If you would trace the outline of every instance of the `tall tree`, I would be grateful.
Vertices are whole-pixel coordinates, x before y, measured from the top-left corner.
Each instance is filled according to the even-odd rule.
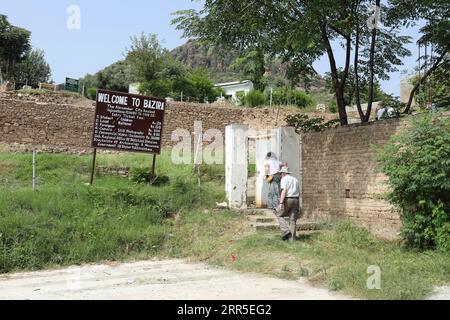
[[[44,51],[38,49],[34,49],[26,53],[24,60],[13,67],[10,73],[16,82],[23,83],[27,83],[28,85],[36,87],[41,82],[46,82],[50,80],[51,70],[49,65],[46,61]]]
[[[14,65],[22,61],[31,48],[30,41],[30,37],[31,33],[27,30],[11,25],[6,16],[0,14],[0,79],[7,78],[11,76],[10,72]]]
[[[161,66],[164,59],[169,52],[161,46],[156,35],[152,34],[147,35],[143,33],[140,35],[131,37],[131,46],[127,51],[125,61],[129,65],[132,81],[140,82],[141,81],[150,81],[154,79]]]
[[[401,64],[401,57],[410,53],[401,46],[409,40],[398,36],[396,27],[381,31],[379,27],[375,31],[367,25],[370,15],[369,7],[379,3],[378,0],[341,0],[337,1],[319,0],[255,0],[248,2],[233,0],[206,0],[203,9],[199,11],[191,10],[177,12],[178,17],[173,20],[178,29],[183,29],[185,37],[194,37],[220,44],[242,48],[258,47],[282,58],[286,61],[298,61],[302,67],[312,69],[312,64],[324,54],[328,56],[331,76],[341,124],[345,126],[348,122],[345,105],[345,88],[350,71],[352,50],[358,42],[355,70],[358,74],[372,71],[373,77],[386,77],[388,72],[395,70],[395,65]],[[336,43],[342,46],[345,53],[342,73],[339,73],[339,68],[334,49]],[[389,57],[379,64],[380,56],[389,53]],[[370,115],[370,108],[361,120],[366,122]],[[358,41],[354,41],[358,30]]]

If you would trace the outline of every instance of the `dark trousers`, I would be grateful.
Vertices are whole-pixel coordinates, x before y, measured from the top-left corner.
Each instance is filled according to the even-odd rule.
[[[284,236],[290,232],[292,239],[295,239],[296,231],[296,220],[300,217],[299,198],[286,198],[284,204],[284,210],[277,210],[276,214],[278,221],[280,225],[280,228]]]

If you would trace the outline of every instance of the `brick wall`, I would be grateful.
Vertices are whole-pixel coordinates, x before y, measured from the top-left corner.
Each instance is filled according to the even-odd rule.
[[[318,133],[311,133],[303,136],[302,140],[303,190],[303,208],[305,215],[309,218],[317,218],[342,216],[347,217],[361,225],[368,227],[376,234],[386,238],[394,238],[401,226],[400,217],[386,201],[381,198],[388,190],[386,183],[386,176],[377,170],[377,166],[373,159],[373,153],[371,145],[383,145],[389,138],[406,126],[403,120],[388,120],[368,124],[351,125]]]
[[[91,143],[94,110],[94,106],[78,106],[63,104],[42,103],[15,99],[0,99],[0,142],[8,144],[14,143],[41,146],[45,150],[89,150]],[[284,119],[289,113],[293,115],[294,111],[281,109],[278,114],[277,109],[259,108],[220,107],[209,105],[173,102],[168,105],[166,112],[165,125],[163,133],[163,146],[172,146],[171,135],[174,130],[179,128],[194,132],[194,121],[202,121],[203,131],[214,128],[224,132],[226,126],[232,123],[244,123],[255,129],[268,129],[273,127],[278,117],[278,125],[285,125]]]

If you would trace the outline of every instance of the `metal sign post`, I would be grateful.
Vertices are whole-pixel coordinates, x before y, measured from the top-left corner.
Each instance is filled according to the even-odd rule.
[[[94,185],[93,184],[94,177],[95,171],[96,160],[97,150],[98,149],[94,148],[93,157],[91,172],[90,181],[90,186]]]
[[[36,149],[33,149],[32,162],[32,190],[35,191],[35,182],[36,176],[35,172],[36,156]]]
[[[155,175],[156,159],[157,155],[153,155],[152,167],[151,174],[151,178],[154,178],[155,176]]]

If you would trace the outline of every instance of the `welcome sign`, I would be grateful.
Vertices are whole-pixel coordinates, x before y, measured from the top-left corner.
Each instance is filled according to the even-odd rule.
[[[112,149],[121,151],[138,152],[153,154],[160,154],[161,150],[162,133],[164,121],[164,116],[166,105],[166,101],[161,99],[99,89],[97,92],[96,103],[96,107],[92,147],[102,149]]]

